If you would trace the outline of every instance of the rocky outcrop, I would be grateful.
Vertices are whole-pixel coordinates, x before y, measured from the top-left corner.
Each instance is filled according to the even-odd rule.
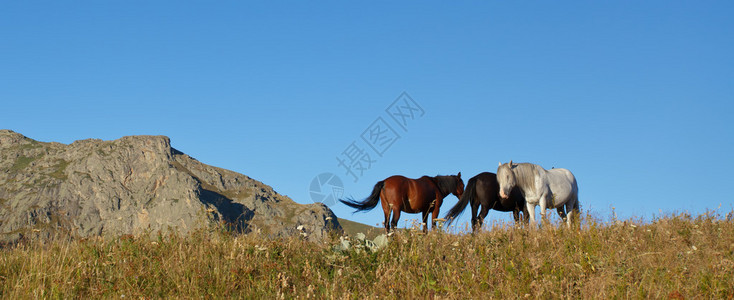
[[[257,232],[269,236],[306,236],[312,240],[324,239],[330,230],[342,230],[335,215],[323,204],[301,205],[276,192],[270,187],[245,175],[204,164],[171,147],[169,138],[162,136],[130,136],[111,141],[92,139],[77,141],[69,145],[39,142],[8,130],[0,130],[0,242],[11,243],[26,238],[113,236],[145,232],[174,230],[184,233],[216,223],[223,223],[237,231],[245,233]]]

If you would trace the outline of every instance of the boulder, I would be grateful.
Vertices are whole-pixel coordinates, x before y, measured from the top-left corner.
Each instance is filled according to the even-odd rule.
[[[9,130],[0,130],[0,243],[12,243],[22,239],[35,238],[110,236],[174,230],[184,234],[193,230],[221,223],[240,233],[257,233],[273,237],[304,236],[311,240],[323,240],[331,230],[341,231],[341,227],[336,217],[328,207],[320,203],[303,205],[275,192],[272,187],[239,173],[207,165],[171,147],[170,138],[163,136],[129,136],[111,141],[95,139],[80,140],[69,144],[39,142]]]

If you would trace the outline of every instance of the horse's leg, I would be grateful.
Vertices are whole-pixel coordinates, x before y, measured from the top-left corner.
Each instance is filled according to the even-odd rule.
[[[432,222],[431,223],[432,225],[431,230],[435,230],[436,228],[436,220],[439,216],[440,208],[442,201],[442,199],[437,201],[437,205],[434,207],[431,218],[432,218]]]
[[[547,224],[546,211],[548,202],[547,201],[547,194],[543,194],[540,198],[539,204],[540,204],[541,225],[542,226],[548,225]]]
[[[435,230],[436,228],[436,220],[439,216],[440,208],[442,204],[443,198],[439,197],[438,193],[436,199],[435,199],[432,207],[433,209],[431,217],[431,221],[432,227],[431,225],[431,230]]]
[[[562,205],[557,208],[557,212],[560,218],[565,222],[567,222],[567,217],[566,213],[564,209],[564,205]]]
[[[481,230],[483,226],[483,222],[487,215],[490,208],[489,205],[482,205],[480,213],[479,213],[477,222],[478,224],[478,230]]]
[[[526,205],[524,206],[522,206],[523,220],[525,225],[528,225],[530,218],[530,216]]]
[[[580,213],[578,210],[578,201],[575,197],[571,199],[565,204],[566,212],[567,210],[568,214],[567,219],[568,217],[567,224],[568,228],[571,228],[572,223],[574,222],[574,218]]]
[[[390,232],[390,222],[389,218],[390,218],[391,211],[389,208],[384,210],[384,224],[386,232],[386,234]]]
[[[471,205],[472,213],[471,217],[472,231],[473,233],[476,232],[477,228],[477,224],[478,220],[477,217],[479,205],[479,201],[472,201]]]
[[[390,201],[390,199],[387,194],[385,190],[382,190],[380,194],[382,209],[383,207],[384,217],[384,222],[383,224],[385,228],[386,234],[390,232],[390,225],[389,221],[392,209],[393,209],[393,205]]]
[[[395,230],[397,228],[400,215],[401,211],[400,210],[397,206],[393,206],[392,213],[392,219],[390,224],[390,228],[391,232]]]
[[[535,205],[528,202],[527,201],[526,205],[529,217],[529,221],[530,225],[531,228],[535,228],[537,227],[536,223],[535,214]]]
[[[427,210],[423,211],[422,212],[422,220],[423,232],[426,233],[427,233],[427,219],[429,215],[429,211]]]

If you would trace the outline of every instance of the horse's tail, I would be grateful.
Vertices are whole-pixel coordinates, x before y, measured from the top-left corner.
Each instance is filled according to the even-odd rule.
[[[448,225],[461,215],[465,209],[468,203],[474,201],[474,197],[476,186],[477,177],[473,177],[468,181],[464,192],[461,198],[454,207],[451,208],[444,218],[447,220],[447,225]]]
[[[580,212],[580,205],[578,195],[578,185],[575,177],[569,170],[567,175],[571,184],[571,189],[572,195],[574,202],[571,208]]]
[[[355,212],[370,210],[377,206],[379,202],[380,198],[380,193],[384,185],[384,181],[379,181],[381,182],[376,183],[370,196],[365,199],[366,200],[361,201],[357,201],[352,198],[347,198],[346,200],[340,199],[338,200],[348,206],[358,209]]]

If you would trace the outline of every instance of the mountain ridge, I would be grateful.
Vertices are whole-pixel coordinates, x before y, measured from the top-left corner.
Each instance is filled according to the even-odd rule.
[[[87,139],[75,141],[68,145],[55,142],[40,142],[10,130],[0,130],[0,242],[9,243],[33,237],[48,238],[54,235],[82,237],[133,234],[149,230],[156,231],[175,230],[184,233],[216,223],[224,222],[238,232],[247,233],[257,232],[271,236],[304,236],[310,240],[322,240],[332,230],[341,231],[341,226],[332,211],[322,203],[298,204],[288,197],[277,193],[272,187],[239,173],[205,164],[172,147],[168,137],[147,135],[127,136],[114,140]]]

